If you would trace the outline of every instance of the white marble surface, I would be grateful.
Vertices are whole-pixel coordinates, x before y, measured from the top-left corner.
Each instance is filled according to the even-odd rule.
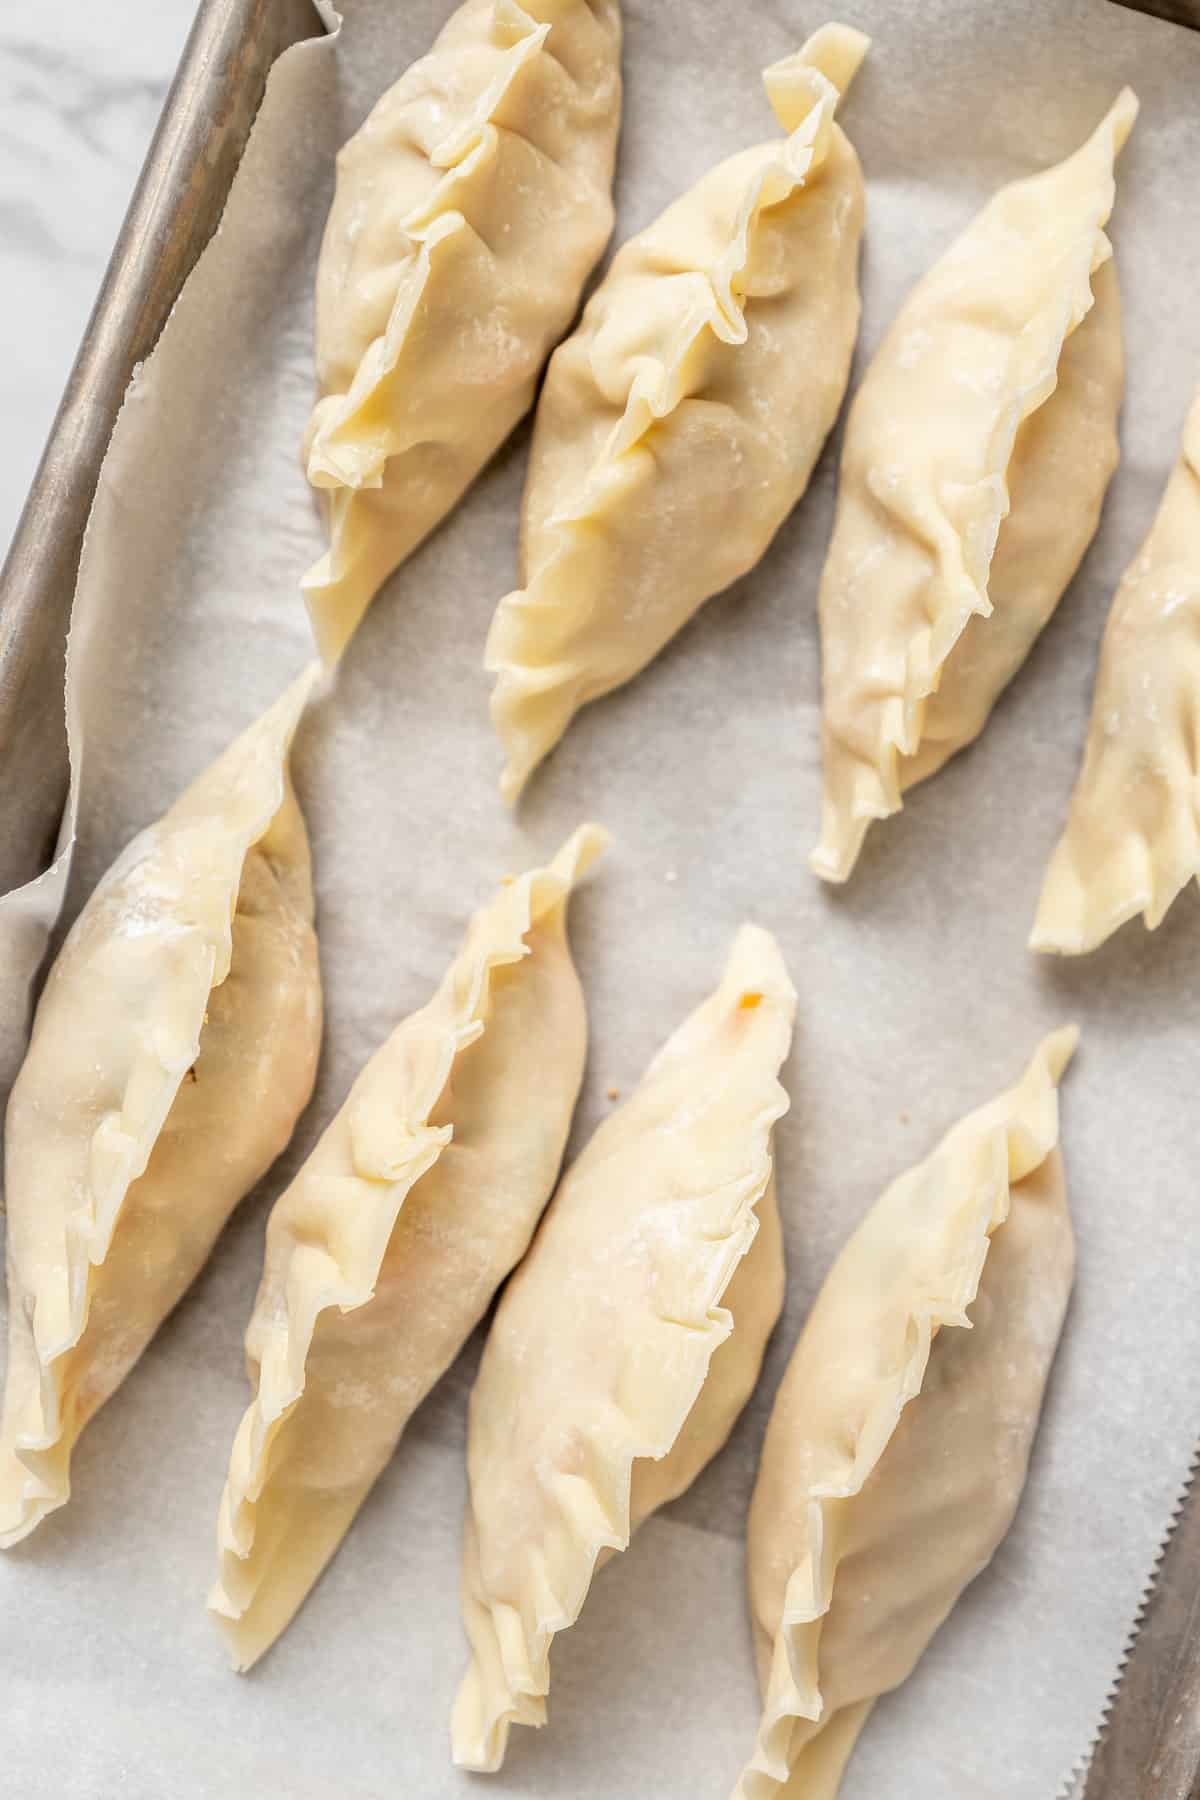
[[[193,15],[195,0],[122,0],[113,8],[85,0],[40,0],[20,8],[12,0],[0,9],[0,314],[7,351],[0,361],[0,555],[6,551]]]

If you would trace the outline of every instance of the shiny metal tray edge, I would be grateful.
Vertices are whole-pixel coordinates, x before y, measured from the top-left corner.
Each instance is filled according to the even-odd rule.
[[[1200,0],[1117,0],[1118,3],[1169,23],[1200,30]]]
[[[1133,1626],[1128,1656],[1112,1692],[1108,1713],[1079,1791],[1081,1800],[1200,1800],[1200,1486],[1197,1482],[1200,1452],[1158,1562],[1151,1575],[1144,1604]]]
[[[134,368],[150,353],[191,269],[217,227],[274,60],[286,47],[325,32],[311,0],[202,0],[0,575],[0,768],[3,772],[6,830],[0,840],[0,894],[40,874],[51,860],[68,786],[68,759],[61,698],[66,638],[83,535],[111,432]]]

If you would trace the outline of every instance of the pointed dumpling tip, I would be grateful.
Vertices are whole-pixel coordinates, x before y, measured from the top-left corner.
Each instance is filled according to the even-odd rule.
[[[508,1737],[507,1722],[500,1713],[491,1716],[485,1699],[483,1677],[474,1660],[463,1679],[453,1705],[451,1721],[451,1757],[455,1766],[476,1773],[497,1773],[502,1766]]]
[[[807,39],[798,54],[800,59],[823,74],[843,95],[851,84],[870,46],[870,37],[858,29],[835,21],[822,26]]]
[[[794,1014],[797,998],[780,948],[773,934],[761,926],[748,922],[740,927],[734,939],[723,976],[723,984],[728,988],[741,990],[738,1006],[751,1011],[767,997],[783,1007],[790,1017]]]
[[[1056,1085],[1060,1081],[1078,1046],[1080,1035],[1079,1026],[1073,1023],[1059,1028],[1047,1036],[1039,1046],[1036,1056],[1045,1064],[1051,1079]]]
[[[1133,89],[1127,86],[1121,90],[1101,125],[1101,130],[1107,127],[1111,130],[1115,154],[1121,152],[1139,113],[1139,101]]]
[[[1081,925],[1069,923],[1063,918],[1054,916],[1052,907],[1043,899],[1026,945],[1031,951],[1042,955],[1073,956],[1084,954],[1096,947],[1101,940],[1100,936],[1089,937]]]
[[[762,75],[768,99],[781,126],[790,133],[798,128],[821,95],[821,84],[813,79],[814,73],[823,78],[842,96],[852,82],[869,48],[870,38],[854,28],[830,22],[813,34],[799,50],[769,66]]]
[[[509,762],[502,771],[498,785],[501,798],[505,805],[511,809],[515,809],[525,784],[525,777],[518,772],[513,763]]]
[[[589,820],[577,828],[556,853],[551,865],[552,870],[571,885],[584,875],[611,844],[611,836],[605,828]]]

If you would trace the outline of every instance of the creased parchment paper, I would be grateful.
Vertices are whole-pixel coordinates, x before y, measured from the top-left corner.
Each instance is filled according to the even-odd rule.
[[[0,1787],[53,1800],[448,1797],[474,1790],[447,1762],[447,1712],[465,1658],[457,1611],[465,1400],[478,1355],[473,1344],[421,1411],[327,1576],[281,1644],[249,1679],[232,1676],[203,1609],[227,1450],[246,1397],[240,1343],[259,1273],[265,1211],[377,1042],[433,988],[494,879],[551,849],[585,814],[605,821],[618,842],[572,907],[572,934],[591,1007],[591,1054],[576,1143],[715,979],[734,928],[749,915],[779,933],[801,1000],[778,1156],[789,1296],[758,1392],[725,1454],[598,1577],[581,1623],[555,1646],[549,1732],[517,1734],[496,1791],[508,1795],[723,1797],[749,1748],[758,1710],[742,1581],[744,1518],[769,1401],[818,1283],[861,1212],[958,1116],[1013,1080],[1045,1028],[1078,1018],[1084,1045],[1063,1092],[1065,1150],[1080,1253],[1077,1289],[1017,1527],[900,1694],[877,1708],[845,1785],[846,1800],[1050,1800],[1087,1748],[1200,1427],[1195,1168],[1197,901],[1187,892],[1153,939],[1135,925],[1086,961],[1035,961],[1023,947],[1082,741],[1097,645],[1111,591],[1151,518],[1199,369],[1200,38],[1093,0],[904,6],[854,0],[844,15],[876,40],[842,114],[869,177],[861,365],[909,286],[998,185],[1068,153],[1128,80],[1144,107],[1121,167],[1113,233],[1126,300],[1129,374],[1121,466],[1082,575],[981,741],[875,831],[849,889],[829,893],[804,868],[818,821],[816,581],[832,518],[833,456],[758,571],[708,607],[641,679],[580,718],[512,821],[499,806],[481,646],[495,600],[513,584],[525,430],[378,601],[297,742],[297,780],[313,833],[328,1026],[317,1093],[288,1154],[227,1230],[206,1273],[79,1447],[73,1503],[0,1564]],[[81,784],[69,917],[120,846],[282,688],[312,648],[296,584],[323,541],[297,456],[312,389],[311,284],[338,144],[443,21],[446,0],[348,0],[342,36],[290,51],[276,69],[224,223],[126,402],[102,478],[83,562],[71,648],[71,713]],[[642,225],[716,158],[773,132],[758,73],[823,20],[809,5],[634,0],[627,6],[626,111],[619,166],[619,234]],[[39,898],[26,895],[0,910],[5,1051],[18,1054]]]

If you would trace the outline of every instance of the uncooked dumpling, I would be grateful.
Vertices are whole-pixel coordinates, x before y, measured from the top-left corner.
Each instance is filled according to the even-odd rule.
[[[938,688],[927,699],[918,749],[898,765],[902,790],[930,776],[981,733],[998,698],[1025,661],[1059,603],[1095,533],[1106,489],[1119,459],[1118,420],[1124,381],[1124,357],[1119,288],[1114,259],[1108,260],[1093,275],[1094,306],[1064,344],[1054,393],[1020,426],[1007,472],[1010,510],[1002,522],[988,576],[989,615],[972,617],[946,659]]]
[[[559,1188],[528,1255],[500,1301],[471,1399],[468,1444],[469,1497],[461,1596],[473,1658],[454,1707],[451,1748],[458,1765],[491,1772],[502,1764],[510,1723],[544,1724],[551,1640],[579,1616],[598,1558],[627,1546],[638,1520],[688,1485],[724,1442],[753,1387],[782,1299],[782,1261],[772,1185],[771,1129],[789,1103],[777,1077],[790,1045],[796,999],[775,941],[749,925],[739,933],[719,988],[665,1044],[629,1101],[601,1124]]]
[[[844,395],[859,318],[857,270],[864,204],[860,163],[833,115],[868,46],[861,33],[830,25],[764,75],[768,98],[787,136],[740,153],[718,166],[618,253],[573,336],[553,355],[540,401],[523,508],[520,589],[500,602],[490,633],[485,663],[498,678],[491,710],[508,759],[501,790],[512,800],[581,706],[636,676],[705,601],[754,566],[803,492]]]
[[[1157,927],[1178,894],[1200,871],[1200,395],[1185,424],[1183,446],[1153,526],[1115,595],[1103,640],[1085,756],[1072,799],[1066,829],[1048,867],[1031,941],[1034,949],[1073,955],[1091,950],[1140,911],[1149,930]]]
[[[100,882],[63,944],[37,1009],[29,1051],[10,1098],[5,1145],[8,1222],[9,1356],[0,1443],[0,1545],[14,1544],[70,1496],[70,1453],[84,1425],[119,1385],[201,1268],[230,1212],[282,1151],[313,1088],[323,1018],[308,840],[288,773],[289,745],[316,675],[314,667],[192,784],[166,815],[136,838]]]
[[[237,1668],[251,1665],[285,1628],[338,1545],[421,1400],[453,1361],[506,1275],[524,1254],[558,1173],[582,1076],[587,1036],[585,1003],[566,937],[567,904],[573,884],[603,847],[604,834],[590,825],[577,832],[551,863],[508,883],[473,920],[461,951],[428,1004],[403,1022],[364,1067],[343,1106],[275,1208],[268,1223],[265,1268],[245,1346],[256,1393],[237,1433],[218,1522],[219,1577],[210,1599]]]
[[[992,1557],[1015,1513],[1072,1283],[1074,1250],[1059,1154],[1057,1084],[1077,1041],[1072,1028],[1047,1037],[1017,1086],[960,1122],[929,1157],[888,1189],[840,1254],[811,1312],[775,1401],[750,1514],[748,1549],[750,1598],[764,1709],[754,1754],[736,1789],[735,1800],[831,1800],[874,1700],[906,1679],[963,1589]]]
[[[1091,138],[1065,162],[1001,190],[911,293],[867,371],[848,417],[834,530],[821,582],[824,789],[821,837],[811,865],[826,880],[847,879],[871,822],[900,810],[902,789],[925,777],[978,734],[1000,692],[1022,663],[1069,581],[1094,531],[1116,455],[1115,426],[1122,384],[1119,301],[1115,281],[1103,272],[1112,252],[1104,228],[1114,201],[1114,161],[1136,117],[1137,100],[1125,89]]]
[[[450,18],[431,50],[386,93],[339,155],[337,186],[318,265],[316,348],[319,395],[304,442],[308,479],[325,494],[330,547],[302,583],[322,653],[329,662],[339,656],[380,585],[445,516],[532,403],[543,362],[574,317],[585,280],[611,235],[611,188],[621,106],[619,7],[616,0],[468,0]]]

